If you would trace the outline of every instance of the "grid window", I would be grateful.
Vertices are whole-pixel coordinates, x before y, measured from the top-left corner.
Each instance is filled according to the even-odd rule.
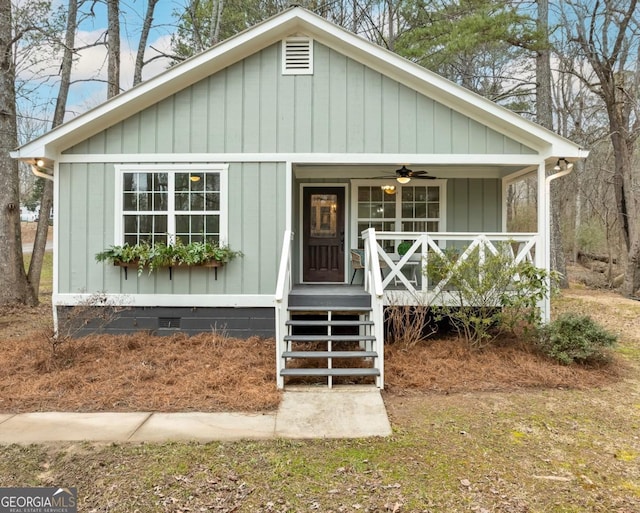
[[[184,244],[205,240],[219,242],[221,238],[221,173],[217,171],[190,171],[178,169],[139,172],[123,172],[122,210],[123,242],[131,245],[143,242],[155,243],[160,242],[167,244],[179,239]]]
[[[392,187],[377,185],[357,185],[357,223],[358,247],[363,248],[362,231],[368,228],[373,228],[378,231],[437,232],[441,230],[442,215],[441,192],[441,185],[396,185]],[[381,241],[386,252],[391,253],[395,251],[394,241]]]

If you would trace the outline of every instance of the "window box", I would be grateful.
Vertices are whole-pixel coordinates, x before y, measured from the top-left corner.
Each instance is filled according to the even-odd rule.
[[[162,268],[168,268],[172,279],[172,271],[174,267],[203,267],[214,268],[217,280],[217,269],[237,257],[242,256],[242,252],[233,250],[228,246],[213,242],[193,242],[185,245],[178,239],[177,243],[167,245],[163,243],[150,244],[145,242],[133,245],[125,244],[121,246],[113,246],[95,255],[97,262],[110,262],[117,266],[125,269],[125,280],[129,268],[136,268],[139,276],[145,269],[150,273]]]

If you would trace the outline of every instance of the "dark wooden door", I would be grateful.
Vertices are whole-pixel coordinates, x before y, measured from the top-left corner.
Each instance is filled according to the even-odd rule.
[[[303,189],[303,281],[308,282],[344,282],[344,210],[345,197],[344,188],[338,187],[308,187]]]

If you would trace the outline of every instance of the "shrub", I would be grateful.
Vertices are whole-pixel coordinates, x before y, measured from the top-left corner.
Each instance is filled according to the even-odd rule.
[[[589,364],[596,363],[604,363],[610,360],[610,350],[617,342],[617,336],[607,331],[588,316],[567,313],[561,316],[540,330],[540,336],[538,342],[539,349],[546,355],[565,365],[569,365],[573,363]]]
[[[549,294],[547,279],[551,278],[547,272],[526,261],[515,264],[511,243],[505,242],[491,248],[471,247],[463,252],[453,250],[431,255],[424,271],[431,283],[437,284],[443,280],[446,284],[435,297],[437,305],[432,305],[436,321],[447,318],[455,329],[467,342],[472,349],[480,349],[487,345],[497,336],[506,330],[513,331],[520,328],[536,328],[540,318],[538,303]]]

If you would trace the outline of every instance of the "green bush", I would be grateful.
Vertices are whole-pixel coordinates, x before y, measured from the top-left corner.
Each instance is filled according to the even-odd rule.
[[[565,365],[569,365],[573,363],[589,364],[596,363],[604,363],[610,360],[610,350],[617,342],[617,336],[607,331],[588,316],[566,313],[541,329],[538,344],[541,351],[548,356]]]
[[[525,331],[537,327],[540,317],[539,304],[549,293],[547,280],[553,281],[554,277],[525,260],[515,265],[511,242],[497,243],[493,251],[485,247],[482,254],[479,246],[464,251],[451,249],[439,254],[431,254],[424,271],[431,284],[439,284],[443,279],[446,283],[436,296],[431,306],[436,320],[447,319],[453,327],[467,342],[472,349],[482,349],[502,333]]]

